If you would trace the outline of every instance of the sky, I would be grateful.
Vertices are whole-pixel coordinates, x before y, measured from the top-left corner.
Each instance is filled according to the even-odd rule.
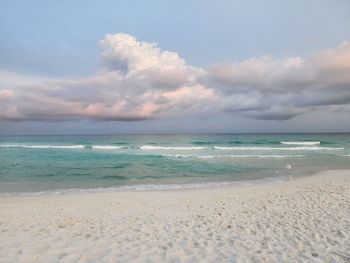
[[[278,1],[274,0],[220,1],[133,1],[37,1],[0,0],[0,134],[46,134],[187,133],[324,132],[350,132],[350,1],[340,0]]]

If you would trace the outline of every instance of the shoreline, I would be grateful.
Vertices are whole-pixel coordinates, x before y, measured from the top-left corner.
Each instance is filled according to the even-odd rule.
[[[144,184],[126,185],[110,187],[75,188],[60,188],[48,190],[29,192],[31,191],[17,192],[6,192],[0,193],[0,198],[24,197],[22,198],[31,197],[63,196],[70,195],[93,194],[100,194],[107,193],[105,194],[122,193],[135,193],[140,192],[144,193],[151,192],[166,192],[177,191],[205,190],[214,189],[237,188],[258,185],[279,184],[296,180],[292,176],[287,177],[271,177],[241,181],[213,181],[193,183],[183,183],[161,184]],[[308,175],[297,178],[307,177],[311,175]]]
[[[297,176],[297,177],[293,175],[280,177],[268,177],[260,179],[256,179],[241,181],[220,181],[192,183],[187,183],[179,184],[175,183],[171,184],[141,184],[106,187],[81,188],[61,188],[48,190],[28,192],[8,192],[0,193],[0,200],[3,198],[28,198],[58,196],[56,197],[65,196],[100,194],[112,194],[125,193],[130,194],[137,193],[160,192],[168,192],[206,190],[234,189],[245,188],[271,186],[275,185],[280,186],[285,184],[305,182],[317,177],[318,179],[328,177],[327,174],[332,173],[336,173],[332,176],[339,177],[338,173],[350,173],[350,170],[324,170],[326,171],[313,172],[307,175]]]
[[[145,261],[186,262],[196,261],[213,262],[217,261],[240,262],[262,261],[273,262],[293,262],[297,261],[318,262],[329,261],[334,262],[348,262],[350,258],[350,170],[333,170],[278,183],[269,183],[212,188],[119,192],[69,193],[61,195],[23,196],[0,197],[0,258],[6,261],[33,262],[37,261],[82,262],[100,261],[105,262]]]
[[[76,188],[61,188],[38,191],[7,192],[0,193],[0,199],[5,198],[12,198],[19,197],[17,198],[59,196],[73,195],[92,194],[135,193],[140,192],[144,193],[151,192],[162,192],[183,191],[221,189],[229,189],[269,185],[278,185],[301,180],[305,178],[316,176],[323,173],[333,172],[350,171],[350,170],[325,170],[297,176],[293,175],[277,177],[267,177],[259,179],[244,180],[238,181],[206,181],[195,183],[177,183],[155,184],[144,184],[126,185],[107,187]]]

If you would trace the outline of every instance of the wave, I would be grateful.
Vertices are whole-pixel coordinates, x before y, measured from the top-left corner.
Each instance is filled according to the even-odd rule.
[[[168,154],[162,154],[164,155],[160,155],[160,156],[172,158],[192,158],[205,159],[224,158],[298,158],[307,157],[307,155],[186,155],[178,154],[174,155]]]
[[[344,148],[342,147],[297,147],[253,147],[255,146],[249,147],[234,147],[214,146],[214,149],[219,150],[264,150],[270,151],[273,150],[277,150],[296,151],[304,150],[311,151],[330,150],[344,150]]]
[[[102,176],[101,179],[106,180],[128,180],[129,178],[125,176],[115,175],[105,175],[107,176]]]
[[[94,145],[93,144],[92,149],[103,150],[112,150],[121,149],[125,148],[123,146],[107,145]]]
[[[337,155],[335,156],[342,157],[350,157],[350,154],[339,154],[341,155]]]
[[[5,148],[25,148],[42,149],[82,149],[86,147],[83,145],[34,145],[16,144],[3,144],[5,145],[0,145],[0,147]]]
[[[308,146],[313,145],[319,145],[322,143],[318,141],[283,141],[279,143],[282,143],[280,144],[291,145],[310,145]]]
[[[244,144],[253,145],[272,144],[280,144],[280,142],[278,141],[241,141],[238,140],[234,141],[196,141],[192,142],[192,144],[197,145],[220,145],[224,144],[229,145],[240,145]]]
[[[254,180],[235,181],[209,182],[188,183],[158,184],[146,184],[124,185],[112,187],[81,188],[56,189],[37,192],[8,192],[0,193],[0,197],[4,196],[5,197],[20,196],[24,197],[29,196],[50,196],[71,194],[82,193],[111,193],[118,192],[157,191],[174,190],[195,189],[216,188],[237,187],[260,184],[271,183],[275,183],[277,184],[289,180],[289,178],[285,178],[279,177],[275,178],[270,177]],[[110,179],[106,177],[105,179]]]
[[[206,141],[193,141],[192,144],[197,145],[206,145],[219,144],[224,143],[226,142],[222,142],[214,141],[216,142]]]
[[[160,154],[162,155],[157,155],[162,157],[177,158],[194,158],[197,156],[193,155],[189,155],[177,154],[173,155],[169,154]]]
[[[98,145],[86,146],[78,144],[79,145],[46,145],[17,144],[0,144],[0,148],[19,148],[42,149],[84,149],[106,150],[131,149],[136,149],[149,151],[158,150],[173,150],[184,151],[207,150],[228,150],[249,151],[253,150],[262,151],[320,151],[325,150],[329,151],[336,150],[344,150],[344,147],[331,147],[309,146],[287,147],[278,147],[256,146],[193,146],[155,146],[151,145],[135,146],[136,147],[129,146],[107,145]]]
[[[211,149],[220,150],[267,150],[265,151],[277,150],[298,151],[303,150],[313,151],[328,150],[342,150],[345,148],[339,147],[320,147],[314,146],[306,147],[308,146],[290,147],[276,147],[254,146],[215,146],[211,147],[197,146],[159,146],[143,145],[145,146],[140,146],[139,149],[144,150],[213,150]]]
[[[198,156],[196,157],[204,159],[219,158],[298,158],[307,157],[307,155],[212,155],[214,156],[208,155],[210,156]]]
[[[158,146],[144,145],[139,147],[142,150],[202,150],[211,149],[207,147],[193,146],[176,146],[172,147],[166,146]]]

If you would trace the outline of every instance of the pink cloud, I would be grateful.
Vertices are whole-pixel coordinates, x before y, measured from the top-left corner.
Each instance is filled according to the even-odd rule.
[[[6,81],[0,82],[0,119],[13,120],[48,120],[53,121],[83,119],[110,120],[128,121],[161,118],[167,118],[176,115],[223,113],[228,114],[237,114],[251,118],[283,120],[321,108],[347,109],[350,102],[350,44],[346,42],[338,47],[320,52],[308,58],[295,57],[278,59],[268,56],[247,59],[238,63],[215,64],[207,70],[190,65],[175,52],[163,50],[155,43],[144,42],[126,34],[106,35],[100,42],[105,67],[91,77],[53,80],[53,79],[24,76],[22,81],[18,79],[22,76],[17,73],[12,74],[6,73]]]

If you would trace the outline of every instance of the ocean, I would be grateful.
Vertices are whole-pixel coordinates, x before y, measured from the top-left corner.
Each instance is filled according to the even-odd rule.
[[[46,136],[0,136],[0,195],[58,194],[73,191],[109,191],[174,189],[219,186],[234,184],[249,184],[265,182],[280,182],[324,170],[339,169],[350,169],[350,134],[212,134],[208,135],[92,135]]]

